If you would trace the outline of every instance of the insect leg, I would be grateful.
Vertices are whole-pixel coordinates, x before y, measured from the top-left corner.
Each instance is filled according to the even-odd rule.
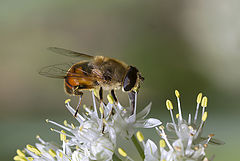
[[[82,92],[80,93],[79,94],[79,101],[77,106],[76,109],[74,116],[75,117],[76,117],[81,103],[83,94]]]
[[[103,108],[104,104],[103,101],[103,90],[101,86],[99,90],[100,106],[102,106],[99,108]],[[102,125],[103,123],[102,128],[102,133],[104,133],[105,125],[103,121]],[[104,117],[104,112],[103,110],[102,116],[103,120],[105,116]]]
[[[111,90],[111,94],[115,102],[118,103],[117,97],[116,96],[114,90]]]
[[[132,91],[128,93],[130,103],[130,107],[132,110],[132,114],[136,113],[136,103],[137,99],[136,101],[137,97],[137,93],[133,91]]]

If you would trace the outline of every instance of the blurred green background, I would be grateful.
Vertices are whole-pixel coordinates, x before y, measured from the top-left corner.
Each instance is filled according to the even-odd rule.
[[[240,40],[239,2],[232,0],[227,1],[221,0],[202,1],[172,0],[150,0],[146,1],[130,0],[112,1],[108,0],[94,1],[49,1],[45,0],[37,1],[26,1],[0,0],[0,71],[1,75],[0,92],[0,134],[1,138],[0,149],[0,160],[12,160],[17,148],[23,149],[26,144],[32,144],[36,142],[35,137],[38,133],[45,141],[58,140],[58,135],[49,130],[50,126],[44,122],[46,118],[61,122],[66,119],[72,121],[72,117],[64,106],[64,100],[69,97],[63,92],[63,80],[52,79],[39,76],[38,72],[43,66],[71,61],[69,58],[53,54],[45,49],[50,46],[55,46],[96,55],[102,55],[116,58],[137,66],[146,80],[139,93],[138,108],[141,109],[151,101],[153,102],[151,116],[161,119],[164,124],[171,119],[165,107],[165,99],[171,99],[175,104],[174,89],[180,90],[184,116],[195,111],[196,97],[200,91],[210,99],[207,109],[209,115],[205,129],[205,134],[214,133],[216,138],[226,141],[225,146],[209,146],[207,150],[208,156],[215,153],[217,161],[236,160],[240,141],[238,137],[240,131],[239,124],[240,68],[239,44]],[[143,131],[146,138],[154,137],[155,141],[159,139],[153,129]],[[117,94],[123,105],[127,105],[127,96],[119,91]],[[88,98],[88,91],[84,96],[84,103],[91,105]]]

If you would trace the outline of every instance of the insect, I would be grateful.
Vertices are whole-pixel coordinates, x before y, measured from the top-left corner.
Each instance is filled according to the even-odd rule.
[[[65,92],[70,95],[79,96],[79,102],[74,116],[76,117],[80,106],[84,90],[97,90],[99,95],[99,99],[100,103],[103,103],[103,90],[111,91],[111,94],[116,104],[118,101],[114,91],[120,89],[128,93],[130,104],[132,111],[134,111],[135,103],[135,95],[140,87],[140,83],[144,80],[139,71],[135,66],[128,65],[121,61],[116,59],[103,56],[93,56],[69,50],[61,48],[53,47],[49,47],[48,49],[58,54],[76,58],[84,59],[76,63],[69,63],[52,65],[44,67],[40,70],[39,74],[47,77],[64,79],[64,84]]]

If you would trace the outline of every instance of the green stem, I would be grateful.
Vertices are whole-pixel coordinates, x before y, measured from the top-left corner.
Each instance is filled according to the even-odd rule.
[[[144,152],[141,146],[136,138],[136,137],[134,134],[131,138],[131,139],[135,146],[142,159],[144,160],[145,157]]]
[[[114,152],[113,157],[113,161],[122,161]]]

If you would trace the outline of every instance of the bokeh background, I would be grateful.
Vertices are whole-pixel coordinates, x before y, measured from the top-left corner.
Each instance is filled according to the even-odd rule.
[[[45,49],[50,46],[56,46],[96,55],[102,55],[116,58],[137,66],[146,79],[139,93],[138,108],[141,109],[151,101],[153,102],[151,116],[161,119],[165,123],[171,119],[165,107],[165,99],[171,99],[175,104],[174,89],[180,90],[184,116],[195,111],[197,92],[201,92],[209,98],[208,108],[209,114],[204,134],[214,133],[216,137],[226,142],[225,146],[208,146],[208,156],[215,154],[215,161],[235,160],[238,158],[239,138],[239,118],[240,110],[239,106],[240,86],[240,56],[239,52],[240,44],[240,22],[239,18],[240,10],[238,0],[211,0],[207,1],[169,0],[150,0],[146,1],[132,0],[113,1],[109,0],[93,1],[75,1],[71,0],[65,1],[58,0],[52,1],[43,0],[39,1],[28,1],[0,0],[0,96],[0,134],[1,138],[0,149],[0,160],[12,160],[17,148],[23,149],[26,144],[33,144],[37,141],[34,137],[38,134],[47,141],[58,140],[58,135],[48,130],[51,126],[45,123],[46,118],[61,122],[66,119],[71,121],[73,116],[64,108],[64,100],[69,97],[63,92],[63,80],[46,78],[37,74],[43,66],[71,61],[72,59],[51,53]],[[159,139],[154,130],[144,130],[143,132],[146,138],[154,137],[154,141]],[[118,96],[122,103],[127,105],[127,96],[118,91]],[[88,91],[84,96],[84,103],[91,105]]]

